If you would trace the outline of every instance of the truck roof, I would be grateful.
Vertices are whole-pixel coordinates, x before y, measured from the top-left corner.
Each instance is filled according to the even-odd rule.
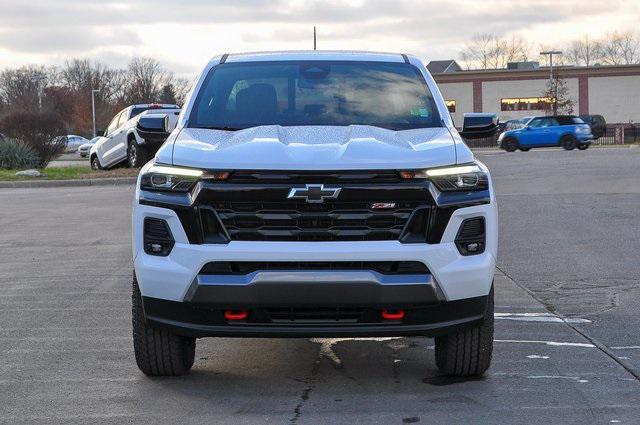
[[[399,53],[367,52],[368,51],[340,51],[318,50],[301,50],[299,51],[283,51],[261,52],[234,53],[222,55],[224,62],[246,62],[269,61],[306,60],[340,60],[359,61],[382,62],[407,62],[406,55]],[[212,61],[218,62],[221,56],[216,56]]]
[[[142,108],[161,109],[173,109],[180,108],[180,106],[173,104],[169,104],[154,103],[150,104],[136,104],[130,105],[130,107],[137,108]]]

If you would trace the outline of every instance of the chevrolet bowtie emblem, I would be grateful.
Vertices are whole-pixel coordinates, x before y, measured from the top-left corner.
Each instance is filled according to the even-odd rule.
[[[323,184],[308,184],[303,188],[292,188],[287,197],[289,199],[304,199],[308,203],[323,203],[325,199],[333,199],[337,198],[342,188],[325,188]]]

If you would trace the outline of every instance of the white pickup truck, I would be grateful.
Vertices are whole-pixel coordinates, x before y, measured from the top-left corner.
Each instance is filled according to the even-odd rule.
[[[138,167],[144,165],[155,153],[166,137],[144,137],[138,132],[137,125],[141,118],[158,115],[166,117],[168,129],[173,129],[176,125],[180,109],[179,105],[167,104],[138,104],[127,107],[114,116],[104,133],[104,137],[94,144],[90,151],[90,164],[94,170],[114,167],[126,160],[129,167]]]
[[[147,375],[183,375],[194,365],[196,337],[435,337],[435,362],[444,373],[457,376],[482,375],[491,363],[494,324],[493,283],[498,243],[497,207],[489,171],[462,141],[432,76],[415,56],[387,53],[312,51],[226,54],[213,58],[199,77],[185,103],[177,125],[157,153],[140,171],[133,208],[133,243],[132,316],[134,352],[138,366]],[[156,115],[139,120],[138,131],[167,134],[167,117]],[[487,136],[474,125],[473,136]],[[485,130],[496,130],[490,121]]]

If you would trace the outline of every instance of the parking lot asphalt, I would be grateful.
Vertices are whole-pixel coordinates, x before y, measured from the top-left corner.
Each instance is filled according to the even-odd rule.
[[[434,365],[432,340],[420,338],[325,339],[200,339],[192,374],[182,378],[147,378],[138,371],[133,357],[130,323],[131,252],[130,233],[131,186],[22,189],[0,189],[0,423],[296,423],[300,424],[441,423],[638,423],[640,412],[640,383],[636,377],[640,364],[639,254],[640,149],[600,149],[581,151],[543,150],[524,153],[483,152],[478,155],[491,168],[498,195],[501,228],[499,261],[496,277],[496,338],[493,365],[484,379],[454,379],[441,376]]]

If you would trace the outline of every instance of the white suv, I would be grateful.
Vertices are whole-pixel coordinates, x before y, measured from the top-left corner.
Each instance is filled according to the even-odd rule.
[[[102,137],[91,147],[89,152],[91,168],[95,170],[113,167],[125,161],[129,167],[139,167],[145,164],[155,153],[165,138],[158,140],[147,140],[139,135],[136,127],[140,118],[152,114],[162,114],[166,116],[171,129],[175,126],[180,109],[178,105],[166,104],[139,104],[129,106],[116,114],[109,124]]]
[[[193,366],[196,337],[326,337],[415,336],[435,337],[436,366],[450,375],[481,375],[490,365],[493,342],[493,280],[497,248],[497,210],[488,168],[476,160],[457,132],[435,82],[418,58],[400,54],[311,52],[218,55],[206,66],[179,117],[178,124],[153,160],[140,171],[133,210],[133,333],[137,366],[147,375],[181,375]]]

